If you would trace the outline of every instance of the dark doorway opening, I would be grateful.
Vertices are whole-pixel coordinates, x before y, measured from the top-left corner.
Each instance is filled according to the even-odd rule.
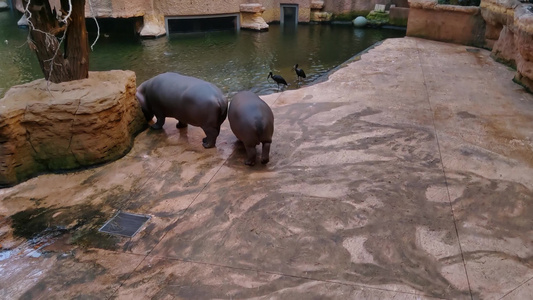
[[[183,33],[206,32],[213,31],[232,30],[236,30],[239,28],[238,19],[238,15],[226,15],[222,16],[217,16],[195,17],[166,17],[167,33]]]
[[[127,38],[127,39],[136,37],[138,35],[138,31],[143,21],[142,17],[134,17],[132,18],[97,18],[98,26],[93,18],[86,18],[86,26],[89,37],[92,41],[97,35],[99,30],[100,37]]]
[[[283,4],[281,5],[280,6],[280,10],[281,14],[280,19],[281,24],[286,25],[296,25],[298,22],[298,5],[293,5]]]

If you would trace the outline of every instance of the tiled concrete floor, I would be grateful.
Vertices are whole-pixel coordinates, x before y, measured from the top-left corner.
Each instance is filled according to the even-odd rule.
[[[412,38],[390,39],[330,76],[330,80],[316,85],[262,97],[272,106],[275,116],[275,129],[269,165],[244,166],[245,153],[225,122],[215,149],[202,149],[200,128],[175,129],[176,122],[168,119],[163,132],[145,131],[136,138],[133,150],[119,161],[92,169],[65,174],[42,175],[14,187],[0,190],[0,246],[0,298],[7,299],[332,299],[530,299],[533,292],[533,96],[511,81],[514,71],[490,59],[488,51],[470,52],[467,47]],[[121,238],[98,233],[97,229],[118,210],[151,215],[151,219],[135,238]],[[13,236],[12,226],[17,234],[48,229],[39,237],[28,240]]]

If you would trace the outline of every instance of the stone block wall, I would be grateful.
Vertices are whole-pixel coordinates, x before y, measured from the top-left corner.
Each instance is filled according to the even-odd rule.
[[[309,22],[311,18],[311,0],[283,0],[285,1],[277,0],[261,0],[255,1],[260,3],[264,6],[265,10],[263,13],[263,17],[266,22],[280,21],[281,17],[280,4],[297,4],[299,8],[298,17],[298,22]]]
[[[200,1],[166,0],[164,1],[153,1],[154,11],[158,14],[169,16],[182,16],[205,15],[223,14],[234,13],[239,13],[240,9],[240,4],[247,3],[247,1],[237,0],[211,1]]]
[[[479,7],[467,7],[451,5],[441,5],[437,4],[437,0],[410,0],[410,9],[407,27],[407,36],[418,37],[447,42],[476,46],[484,46],[485,23],[482,17]]]
[[[405,7],[391,7],[389,13],[389,22],[391,25],[398,26],[407,26],[409,14],[409,8]]]
[[[229,14],[241,14],[240,5],[256,4],[260,5],[265,9],[260,13],[245,16],[244,24],[248,24],[246,28],[260,30],[266,29],[263,21],[267,23],[281,21],[280,4],[298,4],[298,22],[323,21],[329,21],[333,15],[341,20],[351,21],[357,16],[365,16],[372,11],[377,3],[381,3],[389,5],[394,4],[398,7],[407,7],[407,0],[235,0],[213,1],[208,0],[196,1],[170,0],[153,1],[137,0],[92,0],[86,2],[86,16],[100,18],[122,18],[143,17],[142,25],[137,27],[142,37],[158,37],[166,34],[165,17],[194,16]],[[23,11],[22,0],[14,0],[18,10]],[[320,3],[320,9],[316,9],[317,3]],[[396,14],[406,14],[400,11]]]
[[[374,9],[375,5],[379,3],[384,0],[324,0],[324,10],[330,12],[334,14],[346,14],[350,13],[355,12],[361,13],[361,15],[365,15]]]
[[[92,0],[90,1],[86,0],[85,15],[88,17],[93,16],[103,18],[126,18],[142,16],[146,13],[152,11],[152,6],[151,1],[139,0]]]

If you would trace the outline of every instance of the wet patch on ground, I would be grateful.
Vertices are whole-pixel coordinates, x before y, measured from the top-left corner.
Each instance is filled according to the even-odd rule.
[[[46,244],[51,244],[62,235],[68,234],[70,237],[69,243],[72,247],[79,246],[86,248],[91,248],[114,249],[117,239],[109,235],[98,232],[98,226],[102,225],[108,216],[98,208],[96,208],[86,205],[77,205],[77,206],[57,208],[33,208],[18,212],[10,217],[13,234],[15,238],[19,237],[27,240],[33,245]]]

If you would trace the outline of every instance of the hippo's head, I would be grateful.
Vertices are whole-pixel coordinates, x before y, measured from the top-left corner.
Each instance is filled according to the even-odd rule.
[[[147,104],[146,101],[145,97],[143,93],[143,88],[142,90],[143,85],[142,84],[137,88],[136,97],[140,105],[145,118],[147,122],[151,121],[153,119],[154,115],[153,113]]]

